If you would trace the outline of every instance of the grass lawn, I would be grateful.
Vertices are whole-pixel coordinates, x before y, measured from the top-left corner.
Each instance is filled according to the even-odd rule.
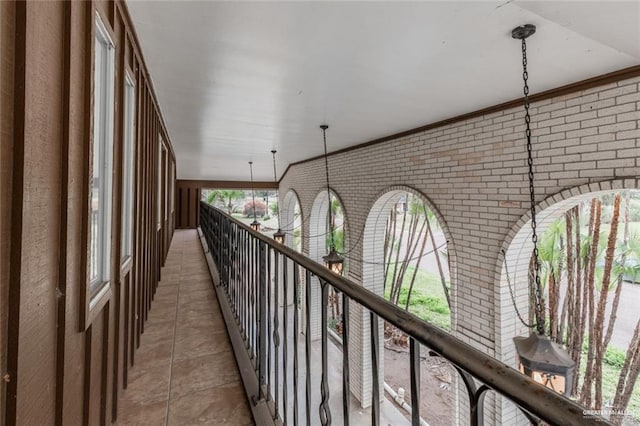
[[[613,366],[603,362],[603,384],[602,388],[603,394],[603,402],[605,406],[608,401],[613,401],[615,394],[620,371],[620,367]],[[623,424],[640,424],[640,386],[636,383],[629,405],[627,408],[627,413],[631,415],[635,423],[630,423],[626,422]],[[587,359],[587,355],[584,351],[582,358],[580,370],[580,377],[583,378]]]
[[[419,270],[416,276],[416,279],[410,300],[409,311],[424,320],[449,331],[451,326],[450,315],[450,311],[445,297],[440,278],[438,275]],[[400,293],[399,302],[400,307],[404,308],[406,302],[410,280],[413,274],[415,267],[409,267],[404,279],[403,286]],[[385,292],[385,298],[388,299],[389,295],[389,287]],[[390,274],[394,273],[391,269]]]

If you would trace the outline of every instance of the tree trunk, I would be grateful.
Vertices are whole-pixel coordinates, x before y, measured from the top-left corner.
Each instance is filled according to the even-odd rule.
[[[566,252],[566,265],[567,287],[560,328],[560,334],[564,335],[565,323],[567,330],[567,346],[571,357],[573,360],[573,337],[572,332],[575,319],[576,297],[576,292],[574,276],[573,235],[573,223],[572,218],[573,212],[570,210],[565,213]]]
[[[427,234],[430,233],[429,229],[427,224],[427,233],[422,236],[420,251],[418,256],[416,260],[415,268],[412,275],[406,301],[405,308],[408,311],[413,288],[417,274],[426,245],[427,238]],[[428,225],[428,219],[425,213],[425,221]],[[424,223],[421,229],[424,230]]]
[[[610,285],[616,244],[619,218],[621,194],[617,193],[614,199],[613,212],[605,255],[604,274],[600,292],[594,325],[595,361],[595,395],[594,408],[598,410],[602,408],[602,364],[606,348],[603,333],[605,317],[605,313]]]
[[[623,283],[623,273],[620,273],[616,279],[616,288],[607,329],[604,338],[604,343],[605,351],[611,339],[615,323],[617,318],[617,314]],[[629,239],[630,206],[630,196],[631,192],[627,190],[625,198],[624,226],[623,235],[623,246],[625,247],[625,251],[622,253],[620,262],[623,268],[626,263],[626,247],[628,243]]]
[[[416,228],[419,221],[418,215],[412,213],[409,229],[410,236],[401,266],[400,272],[398,276],[398,282],[396,298],[394,303],[398,304],[401,289],[404,283],[404,278],[408,269],[410,262],[414,258],[418,243],[419,237],[423,233],[425,226],[424,221],[421,226],[420,233],[416,232]],[[410,286],[413,287],[413,281]]]
[[[594,336],[595,332],[594,319],[594,302],[595,293],[594,288],[595,270],[600,228],[601,202],[597,199],[593,199],[591,207],[591,216],[590,223],[593,222],[593,226],[590,230],[590,234],[591,240],[588,260],[585,266],[587,267],[585,285],[586,298],[585,299],[588,304],[588,313],[587,317],[589,330],[589,339],[586,368],[581,394],[581,403],[587,407],[591,407],[592,401],[592,388],[593,378],[595,371],[594,367],[595,355],[595,341]]]
[[[451,304],[450,300],[449,291],[441,262],[438,248],[436,245],[435,238],[430,223],[429,216],[425,207],[423,203],[423,209],[427,226],[427,231],[430,237],[431,243],[432,244],[441,281],[442,286],[449,308],[451,308]]]
[[[553,341],[557,341],[558,313],[558,299],[556,298],[557,288],[559,285],[556,281],[556,275],[555,271],[553,267],[551,267],[548,280],[549,314],[549,325],[550,339]]]
[[[389,269],[391,264],[391,260],[396,237],[395,237],[397,218],[397,213],[395,207],[391,211],[389,218],[389,222],[386,229],[384,252],[384,275],[383,294],[385,294],[389,277]]]
[[[575,243],[575,305],[574,322],[572,332],[568,334],[573,336],[572,347],[573,360],[576,364],[572,392],[572,396],[576,397],[578,392],[578,386],[580,374],[580,370],[582,347],[584,341],[585,319],[584,313],[586,304],[583,289],[585,288],[583,284],[582,277],[581,237],[580,230],[581,225],[580,206],[574,207]]]
[[[613,410],[622,412],[627,409],[632,394],[640,372],[640,319],[636,325],[632,339],[627,350],[625,361],[620,373],[615,396],[613,402]],[[623,416],[616,416],[611,419],[618,425],[622,424]]]
[[[397,281],[396,281],[398,269],[398,263],[400,250],[404,236],[404,231],[406,222],[406,218],[407,214],[406,209],[404,210],[401,228],[399,237],[397,237],[397,244],[395,260],[393,267],[393,274],[391,282],[390,295],[390,301],[395,304],[395,299],[394,295],[396,291]]]

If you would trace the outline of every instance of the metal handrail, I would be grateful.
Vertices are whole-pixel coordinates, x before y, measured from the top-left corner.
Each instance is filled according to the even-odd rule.
[[[519,406],[532,423],[543,420],[551,424],[562,425],[603,425],[612,424],[603,418],[596,416],[585,416],[585,407],[545,387],[502,362],[484,353],[437,327],[400,308],[362,286],[332,272],[328,268],[252,229],[248,226],[220,210],[202,201],[201,206],[224,218],[273,250],[282,254],[326,283],[343,293],[350,299],[364,307],[406,333],[412,338],[431,349],[435,353],[451,362],[461,375],[469,393],[470,404],[481,403],[486,391],[492,390],[502,395]],[[485,384],[477,387],[472,377]],[[479,424],[481,420],[471,418],[472,424]]]

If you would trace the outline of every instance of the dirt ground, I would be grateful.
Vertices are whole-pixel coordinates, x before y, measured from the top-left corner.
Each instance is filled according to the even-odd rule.
[[[452,408],[454,397],[454,390],[452,382],[454,371],[442,358],[429,356],[427,348],[422,347],[420,353],[421,357],[420,366],[421,379],[420,394],[420,416],[431,426],[447,426],[452,424]],[[385,357],[384,362],[385,380],[396,392],[400,386],[405,389],[405,401],[410,404],[411,400],[409,349],[387,342],[385,346]],[[409,420],[409,414],[401,410]]]

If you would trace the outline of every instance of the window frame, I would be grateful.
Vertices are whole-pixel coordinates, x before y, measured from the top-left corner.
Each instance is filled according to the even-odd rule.
[[[163,164],[162,157],[164,149],[164,143],[161,135],[159,133],[158,138],[158,143],[157,166],[156,181],[157,189],[156,193],[157,199],[157,207],[156,211],[157,225],[158,232],[162,227],[162,220],[163,216],[162,207],[162,182],[163,184],[162,175],[162,166]]]
[[[121,265],[125,264],[133,256],[133,221],[134,217],[133,213],[135,184],[135,168],[136,124],[136,87],[134,79],[128,72],[125,72],[124,83],[123,116],[122,171],[121,236]]]
[[[87,330],[93,319],[110,298],[111,293],[113,245],[112,232],[114,184],[113,179],[115,135],[115,116],[116,112],[115,91],[117,67],[115,38],[113,32],[105,25],[105,21],[93,7],[92,31],[86,38],[88,47],[86,51],[90,56],[85,73],[85,79],[90,95],[87,99],[87,131],[88,147],[86,151],[87,171],[85,176],[86,182],[86,215],[85,240],[86,244],[85,279],[83,283],[82,301],[80,312],[80,331]],[[95,236],[92,227],[94,211],[94,195],[97,195],[97,222]],[[98,181],[96,186],[93,185],[94,167],[97,163],[98,169]]]

